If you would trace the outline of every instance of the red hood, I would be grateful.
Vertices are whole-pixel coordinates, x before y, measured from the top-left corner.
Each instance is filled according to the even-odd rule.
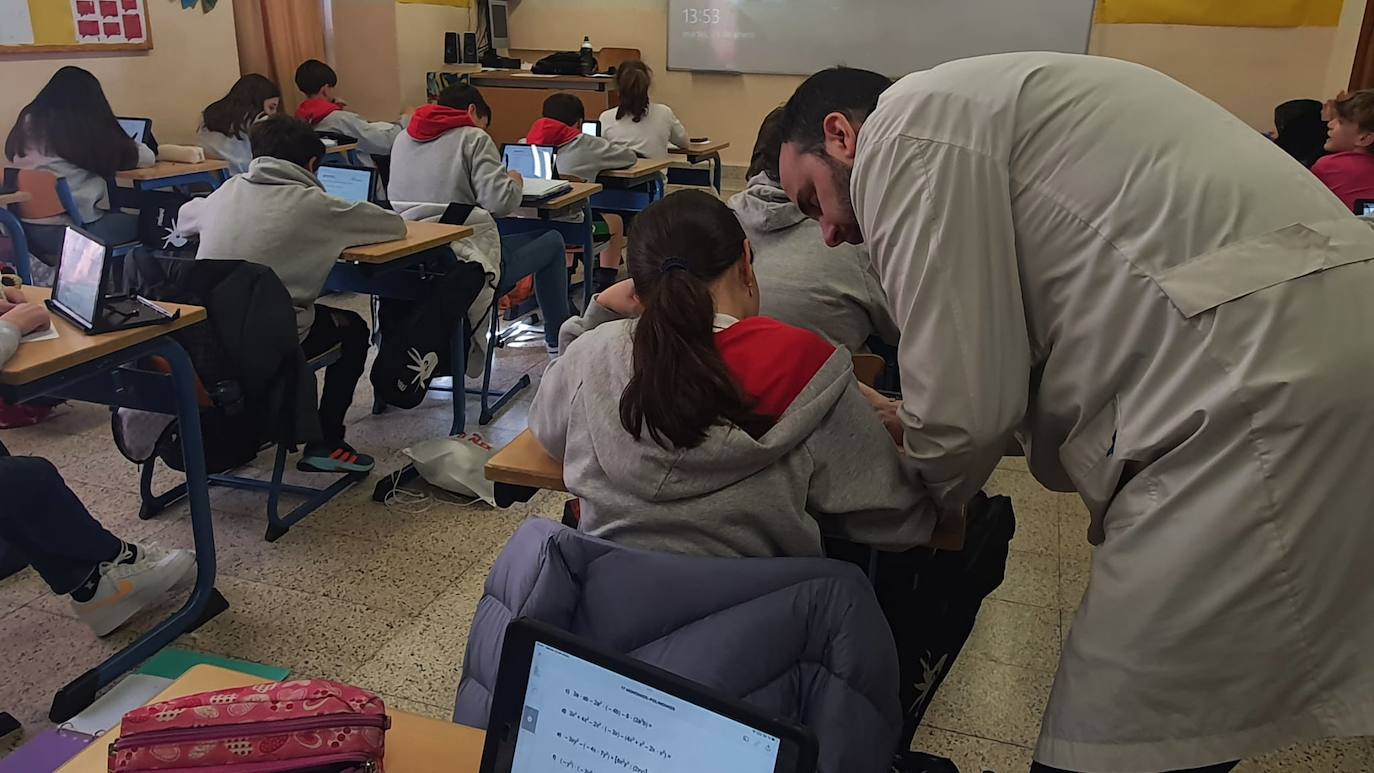
[[[533,124],[526,138],[526,142],[531,145],[537,145],[559,147],[570,142],[582,134],[580,130],[555,119],[547,118],[541,118]]]
[[[432,104],[427,104],[416,109],[407,128],[407,133],[414,139],[421,142],[430,142],[452,129],[476,126],[468,111]]]
[[[834,347],[813,333],[764,317],[751,317],[715,334],[716,346],[732,376],[756,413],[776,420],[781,417],[835,351]]]
[[[317,124],[333,112],[343,109],[340,105],[328,100],[320,98],[308,98],[296,110],[296,117],[312,125]]]

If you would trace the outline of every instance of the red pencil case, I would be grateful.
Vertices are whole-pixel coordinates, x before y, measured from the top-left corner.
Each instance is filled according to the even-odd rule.
[[[110,746],[108,768],[111,773],[140,773],[151,770],[166,773],[198,773],[211,768],[229,773],[296,773],[302,771],[329,773],[382,773],[385,732],[390,723],[383,701],[377,695],[356,687],[320,680],[297,680],[201,693],[137,708],[123,716],[120,737]]]

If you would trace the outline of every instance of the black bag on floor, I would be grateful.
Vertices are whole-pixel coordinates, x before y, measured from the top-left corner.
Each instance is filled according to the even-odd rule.
[[[477,263],[463,262],[432,283],[427,297],[420,301],[383,300],[379,306],[379,324],[381,343],[369,377],[376,396],[389,405],[404,409],[414,408],[422,402],[432,380],[437,377],[454,375],[460,391],[462,374],[455,374],[451,354],[454,335],[462,330],[463,340],[457,343],[468,351],[470,331],[461,323],[484,286],[485,272]]]

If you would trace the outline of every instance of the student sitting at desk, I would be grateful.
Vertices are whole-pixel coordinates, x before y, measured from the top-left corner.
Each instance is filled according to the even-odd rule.
[[[859,390],[849,354],[811,333],[758,315],[760,299],[749,242],[732,211],[714,196],[700,191],[680,191],[648,207],[637,219],[627,258],[632,279],[596,296],[587,316],[570,320],[562,333],[567,350],[544,374],[530,413],[530,431],[551,455],[562,460],[567,489],[582,499],[581,530],[642,549],[728,557],[822,556],[822,531],[876,547],[901,550],[928,542],[937,519],[934,505]]]
[[[458,204],[480,207],[497,219],[511,215],[522,203],[523,177],[505,167],[501,153],[486,130],[491,120],[491,109],[477,89],[465,84],[454,84],[441,91],[436,104],[419,107],[392,149],[389,192],[393,202]],[[500,244],[501,258],[497,298],[511,291],[519,280],[533,274],[536,296],[544,318],[546,345],[551,356],[558,356],[558,329],[569,316],[568,289],[564,239],[555,230],[502,237]]]
[[[400,239],[408,233],[401,216],[368,202],[350,202],[328,195],[313,174],[325,153],[325,146],[306,123],[280,114],[254,124],[249,132],[254,158],[245,174],[235,176],[206,198],[189,200],[179,211],[178,229],[187,234],[200,234],[198,258],[242,260],[272,267],[289,293],[296,308],[297,329],[306,357],[314,357],[341,345],[341,359],[326,369],[320,403],[320,418],[325,441],[307,445],[296,468],[309,472],[370,471],[374,459],[359,453],[344,441],[344,419],[365,366],[369,343],[369,325],[356,313],[315,303],[340,253],[349,247]]]
[[[1329,103],[1330,119],[1328,126],[1329,138],[1324,148],[1331,154],[1318,159],[1312,167],[1312,172],[1352,210],[1359,199],[1374,199],[1374,90],[1364,90],[1343,96]]]
[[[558,93],[546,98],[543,107],[543,117],[534,123],[525,139],[528,144],[555,147],[557,154],[556,166],[560,176],[571,176],[586,181],[594,181],[605,171],[633,166],[638,158],[634,150],[626,145],[599,137],[583,134],[581,128],[585,120],[585,106],[577,96],[567,93]],[[623,259],[624,239],[624,221],[619,215],[605,213],[598,216],[606,222],[610,235],[610,242],[600,256],[600,262],[593,285],[598,292],[605,289],[616,282],[618,269]]]
[[[256,121],[276,114],[280,106],[280,91],[275,83],[262,75],[249,74],[241,77],[224,97],[206,107],[202,114],[202,124],[197,134],[198,144],[206,150],[208,156],[229,162],[228,174],[234,175],[246,172],[253,157],[247,131]]]
[[[103,528],[90,514],[51,463],[42,458],[13,456],[0,444],[0,486],[5,504],[0,509],[0,542],[13,549],[36,570],[54,593],[69,595],[75,616],[101,637],[112,632],[140,610],[157,601],[179,581],[194,575],[195,554],[187,550],[166,550],[153,545],[139,546],[124,542]],[[44,329],[51,323],[47,310],[40,304],[27,303],[13,296],[0,297],[0,367],[16,352],[22,335]]]
[[[81,223],[71,223],[65,215],[25,225],[33,252],[52,264],[60,257],[66,224],[78,225],[105,242],[119,244],[137,239],[137,216],[108,210],[107,181],[119,171],[154,165],[156,158],[150,149],[127,136],[119,124],[98,80],[88,70],[66,65],[58,70],[30,104],[23,108],[5,143],[5,155],[16,167],[44,170],[67,180]]]
[[[297,87],[307,97],[296,110],[296,117],[305,121],[319,131],[329,131],[356,138],[361,153],[384,156],[390,154],[393,142],[402,129],[398,123],[368,121],[356,113],[346,110],[346,103],[336,97],[334,91],[338,81],[336,72],[328,65],[312,58],[301,64],[297,69],[294,77]]]
[[[669,146],[686,149],[690,143],[689,135],[670,107],[650,100],[652,77],[651,69],[640,60],[632,60],[624,63],[617,69],[616,82],[620,105],[601,113],[602,137],[627,144],[643,157],[654,159],[669,158]]]
[[[865,248],[844,244],[832,249],[826,246],[819,225],[805,216],[788,198],[779,181],[782,107],[767,115],[760,129],[748,173],[747,188],[729,200],[747,234],[754,256],[754,272],[760,284],[761,314],[806,329],[854,352],[863,351],[867,341],[875,335],[891,346],[897,345],[898,331]]]

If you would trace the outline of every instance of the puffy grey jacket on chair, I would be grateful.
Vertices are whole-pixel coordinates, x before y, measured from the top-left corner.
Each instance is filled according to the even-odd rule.
[[[898,664],[892,636],[867,579],[853,565],[822,559],[798,558],[733,559],[697,557],[635,550],[584,535],[547,520],[531,519],[520,527],[495,563],[473,621],[454,713],[454,722],[486,728],[506,626],[517,617],[531,617],[700,683],[764,711],[811,727],[818,737],[822,773],[875,773],[889,768],[902,723],[898,694]]]

